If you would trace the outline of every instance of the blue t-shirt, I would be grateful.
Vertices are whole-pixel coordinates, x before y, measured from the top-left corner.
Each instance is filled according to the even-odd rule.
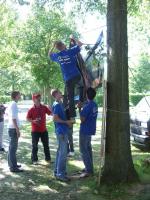
[[[81,134],[90,135],[95,135],[96,131],[96,122],[97,118],[98,110],[97,104],[93,101],[89,101],[83,108],[80,114],[80,116],[85,118],[85,120],[82,124],[81,122],[80,128],[80,132]]]
[[[64,109],[64,107],[62,103],[59,103],[55,101],[53,104],[52,108],[53,112],[53,114],[59,115],[58,116],[59,118],[65,121],[66,119],[67,121],[66,115]],[[66,124],[56,122],[54,123],[55,125],[55,130],[56,134],[67,134],[69,129],[68,125]]]
[[[56,62],[60,64],[62,73],[63,75],[64,81],[67,81],[78,75],[80,75],[80,73],[77,67],[77,63],[76,56],[80,51],[80,47],[79,46],[75,46],[69,49],[66,49],[57,53],[52,53],[50,56],[51,60]]]

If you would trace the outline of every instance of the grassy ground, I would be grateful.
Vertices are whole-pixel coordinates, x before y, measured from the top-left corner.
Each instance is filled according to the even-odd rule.
[[[22,137],[20,138],[18,152],[18,160],[22,165],[26,172],[18,174],[14,174],[10,172],[7,166],[7,154],[0,154],[0,200],[7,200],[5,199],[13,200],[17,199],[22,200],[26,199],[31,200],[37,199],[70,200],[128,200],[150,200],[150,167],[143,164],[143,160],[149,157],[150,155],[149,153],[145,153],[135,148],[132,149],[134,162],[136,169],[139,174],[141,180],[141,184],[129,185],[112,186],[108,187],[102,186],[100,192],[96,189],[98,173],[99,163],[100,132],[99,128],[96,135],[93,139],[93,148],[94,158],[95,172],[96,172],[94,177],[83,179],[75,179],[68,183],[63,183],[56,180],[53,176],[53,163],[49,166],[45,165],[44,161],[43,148],[40,142],[39,147],[39,155],[40,165],[36,166],[31,165],[30,155],[31,153],[31,145],[30,126],[26,124],[22,129]],[[79,125],[78,122],[74,129],[74,141],[76,154],[75,157],[68,159],[68,169],[69,175],[83,168],[83,164],[79,154],[78,143],[78,131]],[[54,162],[56,151],[56,140],[53,128],[53,123],[49,123],[48,130],[49,130],[50,144],[52,159]]]

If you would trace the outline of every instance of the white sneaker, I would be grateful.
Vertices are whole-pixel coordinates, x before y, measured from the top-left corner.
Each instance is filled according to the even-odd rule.
[[[73,152],[69,152],[68,155],[70,157],[72,157],[76,154]]]
[[[35,161],[31,163],[34,165],[38,165],[38,163],[39,162]]]

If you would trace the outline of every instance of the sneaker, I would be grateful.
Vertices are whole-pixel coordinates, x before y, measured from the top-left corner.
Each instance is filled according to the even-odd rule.
[[[33,166],[34,165],[38,165],[38,161],[32,161]]]
[[[3,148],[0,148],[1,153],[2,152],[6,152],[7,151]]]
[[[21,168],[21,165],[19,164],[17,164],[16,168]]]
[[[17,168],[15,169],[10,169],[11,172],[16,173],[24,172],[24,170]]]
[[[57,180],[58,180],[62,182],[67,182],[71,181],[71,179],[67,177],[61,177],[55,176]]]
[[[73,152],[69,152],[68,155],[68,157],[72,157],[76,154]]]
[[[81,174],[80,177],[80,178],[84,178],[88,177],[93,176],[93,173],[91,173],[85,172]]]

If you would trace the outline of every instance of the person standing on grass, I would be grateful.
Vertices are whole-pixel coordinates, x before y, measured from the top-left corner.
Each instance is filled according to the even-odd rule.
[[[98,111],[98,109],[97,105],[94,101],[94,99],[96,95],[96,91],[92,88],[88,88],[87,91],[87,103],[83,108],[80,113],[80,118],[81,122],[80,127],[80,150],[84,165],[85,165],[85,170],[84,168],[82,175],[81,173],[81,178],[87,177],[93,174],[94,173],[93,166],[92,145],[91,147],[91,136],[96,134],[96,123]]]
[[[4,124],[4,117],[5,111],[6,109],[4,105],[0,104],[0,152],[6,152],[3,146],[3,138]]]
[[[39,94],[33,94],[32,97],[32,99],[34,103],[33,107],[28,111],[27,115],[27,119],[30,123],[31,121],[32,129],[31,135],[32,137],[32,152],[31,156],[32,164],[37,165],[38,163],[38,157],[37,152],[38,154],[38,144],[40,138],[42,143],[43,144],[45,156],[45,159],[46,163],[50,163],[51,162],[51,158],[49,146],[49,139],[48,132],[46,126],[46,114],[49,115],[53,114],[52,113],[48,107],[42,104],[41,103],[41,95]]]
[[[66,114],[64,108],[62,101],[63,96],[62,95],[60,91],[56,89],[53,89],[51,92],[52,97],[55,99],[55,103],[54,101],[52,108],[53,112],[53,119],[55,126],[55,134],[56,132],[58,146],[57,151],[55,165],[54,174],[56,178],[57,179],[61,181],[66,182],[70,180],[67,176],[66,169],[67,154],[68,136],[69,127],[73,126],[72,125],[72,120],[67,120]]]
[[[76,117],[75,106],[74,98],[75,90],[75,86],[78,85],[81,80],[81,75],[77,66],[77,61],[76,56],[80,51],[80,47],[84,44],[79,41],[75,41],[77,42],[77,45],[69,49],[67,49],[65,44],[61,41],[57,41],[54,43],[54,47],[49,52],[49,56],[51,59],[51,60],[56,62],[60,64],[63,77],[65,84],[65,90],[67,95],[65,95],[66,99],[64,99],[65,104],[68,105],[69,105],[69,114],[71,119],[73,119]],[[53,49],[55,48],[60,52],[56,53],[53,53]],[[78,99],[81,101],[82,101],[82,99]],[[81,98],[81,95],[80,96]]]
[[[11,172],[22,172],[24,171],[19,168],[22,166],[17,164],[17,159],[16,154],[18,146],[18,140],[20,136],[19,120],[18,115],[18,108],[17,103],[20,99],[21,96],[19,91],[13,91],[11,94],[12,101],[9,106],[8,109],[8,125],[9,143],[8,158],[8,162],[9,168]]]

